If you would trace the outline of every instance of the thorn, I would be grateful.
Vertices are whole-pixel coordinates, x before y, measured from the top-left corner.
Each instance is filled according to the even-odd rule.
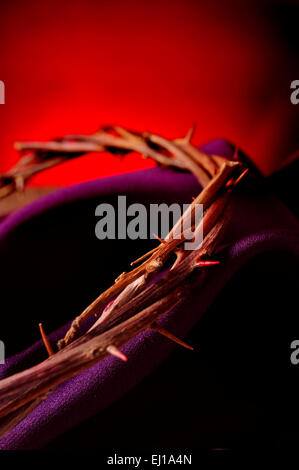
[[[236,180],[233,184],[233,186],[236,186],[247,173],[248,173],[249,169],[250,168],[248,168],[244,170],[241,174]]]
[[[195,266],[198,267],[204,267],[208,266],[217,265],[221,262],[219,261],[203,261],[199,259],[197,259],[195,263]]]
[[[131,266],[133,266],[137,264],[141,261],[142,261],[146,258],[152,254],[156,251],[158,247],[155,247],[155,248],[148,252],[143,255],[139,258],[130,263]]]
[[[155,331],[166,337],[172,341],[182,346],[187,349],[192,350],[194,350],[194,348],[172,334],[165,329],[155,324],[150,327]]]
[[[153,232],[154,237],[160,241],[160,243],[166,243],[166,241],[165,240],[161,238],[157,235],[154,233]]]
[[[39,327],[42,339],[45,347],[47,351],[49,356],[55,355],[52,347],[43,328],[42,323],[39,323]]]
[[[127,362],[128,358],[116,347],[113,345],[109,345],[106,349],[108,353],[116,357],[125,362]]]
[[[247,173],[249,170],[249,168],[246,168],[238,177],[235,181],[232,177],[226,184],[225,187],[230,191],[240,182]]]
[[[196,128],[196,125],[195,122],[189,130],[187,134],[184,139],[186,143],[190,143],[191,140],[195,132]]]
[[[194,123],[192,127],[189,129],[187,133],[184,137],[175,139],[174,142],[180,145],[184,144],[182,145],[190,144],[192,138],[194,134],[196,128],[196,124]]]

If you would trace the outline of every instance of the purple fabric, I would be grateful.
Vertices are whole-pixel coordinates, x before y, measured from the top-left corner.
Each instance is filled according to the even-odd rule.
[[[22,422],[0,441],[0,449],[40,449],[60,434],[93,415],[97,414],[127,392],[155,369],[173,351],[174,345],[167,341],[161,341],[161,337],[153,332],[147,331],[129,342],[123,349],[129,360],[126,364],[112,357],[107,358],[96,365],[61,385]],[[299,253],[298,223],[290,211],[274,196],[264,191],[262,183],[253,181],[246,186],[245,190],[240,192],[227,234],[217,255],[221,261],[220,265],[209,271],[205,287],[195,292],[181,305],[163,317],[162,324],[182,338],[199,320],[234,274],[251,259],[263,252],[273,253],[284,251],[298,257]],[[45,216],[50,211],[55,215],[55,210],[71,204],[122,194],[137,195],[138,201],[148,203],[154,194],[159,201],[171,202],[175,201],[186,202],[201,189],[192,176],[163,169],[158,168],[149,170],[97,180],[59,190],[42,198],[8,217],[0,225],[0,246],[5,246],[17,231],[16,243],[22,244],[22,226],[33,219],[38,225],[40,216]],[[44,358],[43,344],[39,341],[28,349],[9,358],[4,366],[0,366],[0,378],[4,377]],[[220,140],[208,144],[203,148],[209,152],[231,157],[233,148],[224,141]],[[50,339],[54,342],[64,334],[69,325],[65,325],[50,335]],[[101,242],[98,243],[99,251],[98,256],[101,257]],[[69,311],[70,321],[74,316],[74,311]],[[95,207],[93,201],[91,209],[94,213]],[[55,278],[53,292],[55,297]],[[60,255],[57,248],[57,260]]]

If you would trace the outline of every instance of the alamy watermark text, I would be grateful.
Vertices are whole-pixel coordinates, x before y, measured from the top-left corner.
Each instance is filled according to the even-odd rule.
[[[202,225],[203,213],[203,204],[193,204],[191,210],[189,204],[183,204],[182,209],[179,204],[175,203],[168,205],[166,203],[156,204],[150,204],[148,208],[142,204],[138,203],[131,204],[127,206],[126,196],[118,196],[117,207],[107,203],[100,204],[96,207],[95,214],[99,219],[95,227],[95,234],[97,238],[101,240],[108,239],[124,239],[128,238],[132,240],[141,239],[153,239],[158,236],[164,239],[169,234],[171,227],[175,226],[172,231],[172,238],[177,239],[184,239],[184,250],[193,250],[197,249],[201,246],[203,238],[203,229]],[[182,223],[179,222],[184,212],[184,217]]]

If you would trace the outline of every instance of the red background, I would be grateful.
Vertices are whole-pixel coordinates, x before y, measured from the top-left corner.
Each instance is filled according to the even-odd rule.
[[[264,172],[268,173],[298,147],[297,129],[299,108],[290,103],[290,82],[298,78],[298,49],[296,44],[298,9],[298,2],[238,1],[153,0],[149,2],[136,1],[56,0],[14,0],[0,5],[0,78],[6,84],[6,104],[0,106],[0,171],[6,171],[19,157],[12,147],[15,140],[44,140],[68,133],[92,133],[102,124],[117,124],[139,130],[148,130],[172,137],[182,136],[195,121],[198,125],[194,141],[199,144],[215,137],[225,137],[241,146]],[[150,162],[142,160],[137,156],[129,156],[122,162],[110,156],[91,155],[48,171],[34,179],[33,184],[65,184],[150,166]]]

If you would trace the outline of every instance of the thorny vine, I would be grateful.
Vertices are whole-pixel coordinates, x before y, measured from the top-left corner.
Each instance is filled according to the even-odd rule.
[[[191,273],[198,271],[197,282],[204,284],[203,272],[210,266],[218,263],[212,257],[229,220],[236,185],[247,171],[245,164],[236,158],[231,161],[216,155],[210,155],[197,149],[191,142],[192,130],[183,138],[171,141],[155,134],[134,132],[118,127],[108,126],[90,136],[80,135],[71,135],[44,143],[40,142],[16,143],[15,147],[21,152],[22,156],[17,164],[8,172],[0,177],[0,199],[13,192],[22,190],[27,180],[40,171],[89,152],[106,152],[118,155],[124,155],[130,152],[137,152],[161,165],[191,172],[198,180],[203,188],[165,238],[152,250],[132,263],[133,269],[120,275],[115,283],[90,304],[73,322],[65,337],[58,342],[58,349],[54,352],[41,326],[41,334],[50,357],[41,363],[0,381],[0,437],[4,436],[23,419],[59,384],[89,367],[111,354],[122,360],[128,360],[119,348],[140,333],[150,328],[183,346],[193,349],[157,324],[159,318],[185,299],[193,285]],[[183,244],[189,230],[196,237],[202,229],[204,234],[203,242],[197,249],[185,252]],[[196,225],[193,215],[195,204],[204,204],[204,218]],[[80,329],[86,320],[94,315],[96,321],[90,330],[80,336]],[[177,257],[170,270],[166,270],[162,276],[155,279],[156,274],[163,271],[174,253]]]

